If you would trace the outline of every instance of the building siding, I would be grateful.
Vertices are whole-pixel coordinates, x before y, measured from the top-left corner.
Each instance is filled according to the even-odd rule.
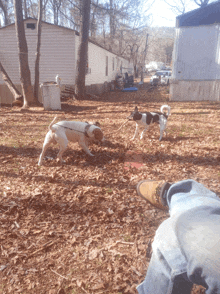
[[[220,71],[219,48],[219,25],[209,25],[211,26],[206,26],[186,28],[181,28],[177,29],[174,49],[173,58],[173,78],[180,80],[205,80],[220,79]]]
[[[199,100],[208,100],[219,101],[220,68],[220,26],[217,24],[212,25],[193,27],[181,27],[176,30],[176,35],[173,53],[173,60],[172,64],[173,68],[172,77],[170,88],[170,99],[174,101],[186,101],[190,100],[194,101]]]
[[[119,65],[124,64],[125,68],[129,66],[129,64],[128,60],[124,59],[125,58],[118,57],[114,54],[92,43],[89,43],[88,50],[88,59],[89,61],[88,66],[91,71],[91,72],[86,75],[86,85],[88,86],[94,84],[102,84],[106,82],[110,82],[115,79],[117,73],[120,73],[120,67]],[[118,66],[114,66],[114,71],[113,69],[112,62],[113,64],[113,59],[118,60]],[[108,59],[108,65],[107,76],[106,73],[106,62]]]
[[[220,101],[220,80],[214,80],[210,81],[176,81],[172,84],[170,86],[170,100],[173,101]]]
[[[77,72],[77,65],[78,51],[80,39],[74,30],[43,22],[42,23],[42,28],[40,56],[40,83],[54,81],[57,74],[60,76],[62,85],[74,85]],[[129,61],[116,55],[92,42],[89,42],[88,49],[88,64],[89,70],[86,76],[86,86],[102,84],[106,82],[111,82],[120,71],[122,67],[129,68]],[[5,69],[13,82],[16,86],[20,86],[19,65],[17,39],[14,24],[0,29],[0,59]],[[26,37],[28,48],[28,56],[32,85],[34,84],[35,72],[34,74],[35,65],[37,38],[37,19],[28,19],[24,21]],[[13,99],[11,92],[6,93],[6,88],[0,75],[0,89],[1,103],[12,103]],[[27,23],[34,23],[36,28],[34,29],[28,29],[26,26]],[[105,74],[106,66],[106,57],[108,57],[108,75]],[[113,58],[114,60],[114,69],[113,66]]]
[[[0,58],[1,62],[11,79],[15,84],[20,82],[18,73],[19,73],[18,49],[17,40],[15,31],[14,26],[9,26],[8,28],[4,30],[0,30]],[[0,84],[3,84],[3,81],[1,75],[0,78]]]
[[[40,83],[51,81],[55,81],[55,77],[58,73],[65,84],[73,83],[75,79],[75,35],[73,31],[66,30],[63,28],[52,26],[46,23],[42,23],[42,32],[40,53],[41,51],[40,60]],[[15,30],[15,26],[13,25],[0,30],[0,40],[5,40],[0,42],[0,59],[8,74],[15,84],[20,84],[19,69],[19,65],[17,41]],[[25,22],[25,32],[28,48],[28,58],[31,75],[31,80],[33,85],[35,75],[34,71],[35,65],[37,38],[37,29],[34,30],[26,28],[27,23],[36,23],[36,20],[29,20]],[[0,76],[0,85],[3,81]]]

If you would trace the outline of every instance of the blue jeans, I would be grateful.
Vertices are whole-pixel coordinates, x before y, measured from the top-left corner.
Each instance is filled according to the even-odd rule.
[[[192,180],[185,180],[172,185],[166,194],[170,217],[161,224],[157,230],[152,247],[153,251],[152,255],[145,279],[137,288],[139,294],[190,294],[193,284],[205,286],[207,294],[220,294],[220,200],[217,195],[200,184]]]

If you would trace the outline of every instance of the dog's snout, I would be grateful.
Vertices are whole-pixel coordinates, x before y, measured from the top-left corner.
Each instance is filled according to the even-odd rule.
[[[133,115],[131,114],[125,119],[131,120],[133,117]]]
[[[97,130],[96,128],[93,132],[94,138],[95,140],[102,141],[103,137],[104,137],[102,131],[101,130],[97,128]]]

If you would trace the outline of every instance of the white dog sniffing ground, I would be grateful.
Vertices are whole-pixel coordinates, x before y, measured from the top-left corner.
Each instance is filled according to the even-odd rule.
[[[99,126],[95,124],[90,124],[86,122],[72,121],[61,121],[55,124],[56,116],[49,126],[49,130],[46,136],[44,141],[42,151],[38,163],[39,167],[41,165],[46,151],[49,146],[53,143],[58,143],[60,147],[59,152],[57,156],[60,161],[63,162],[62,156],[67,147],[69,141],[74,142],[78,142],[82,148],[88,155],[93,156],[88,147],[88,143],[94,141],[98,141],[103,142],[104,138],[103,134]]]

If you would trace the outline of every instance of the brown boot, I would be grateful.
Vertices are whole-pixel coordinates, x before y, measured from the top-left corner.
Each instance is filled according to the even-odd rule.
[[[154,206],[160,209],[167,210],[168,210],[168,208],[165,195],[171,185],[170,183],[163,181],[143,180],[137,184],[137,192],[139,196],[140,196],[146,200]]]

